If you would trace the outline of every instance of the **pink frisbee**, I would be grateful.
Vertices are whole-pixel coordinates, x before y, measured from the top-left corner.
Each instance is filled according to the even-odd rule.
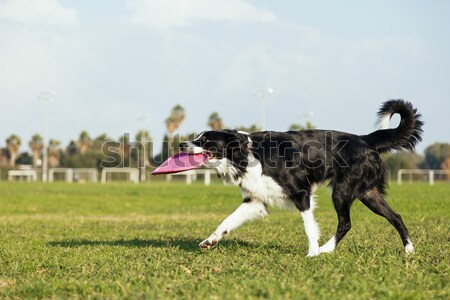
[[[202,153],[196,154],[179,153],[169,158],[151,173],[152,175],[163,174],[167,174],[180,172],[189,170],[197,168],[203,165],[208,161],[209,157],[205,154]]]

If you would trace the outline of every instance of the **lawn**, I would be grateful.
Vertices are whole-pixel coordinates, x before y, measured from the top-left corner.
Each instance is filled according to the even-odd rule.
[[[299,212],[272,209],[269,217],[245,225],[230,235],[213,250],[207,251],[198,249],[197,244],[209,235],[221,221],[241,203],[240,193],[237,188],[217,183],[207,187],[198,183],[188,186],[181,183],[155,183],[135,185],[122,183],[100,184],[73,184],[9,183],[1,182],[0,187],[0,298],[128,298],[247,299],[270,298],[321,299],[449,299],[450,235],[450,184],[437,184],[391,185],[388,198],[391,206],[401,214],[412,236],[417,251],[412,255],[405,254],[398,234],[387,221],[373,214],[357,200],[352,208],[352,229],[333,253],[307,259],[307,242]],[[322,232],[321,245],[334,233],[337,220],[326,187],[318,191],[319,198],[316,213]]]

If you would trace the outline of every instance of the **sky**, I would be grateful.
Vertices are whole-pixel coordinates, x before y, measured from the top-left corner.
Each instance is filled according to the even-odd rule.
[[[165,132],[165,120],[174,105],[180,104],[185,108],[186,117],[178,133],[199,132],[207,129],[208,114],[217,111],[229,128],[260,122],[260,105],[253,92],[258,89],[273,88],[273,94],[266,98],[265,129],[284,131],[293,123],[305,123],[305,113],[313,112],[311,122],[319,128],[366,134],[375,130],[376,112],[384,100],[401,98],[412,102],[422,114],[425,122],[423,142],[417,146],[418,153],[434,142],[450,142],[450,1],[441,0],[425,1],[320,1],[212,0],[76,0],[0,0],[0,147],[4,147],[6,138],[13,132],[22,138],[22,151],[26,151],[32,134],[45,132],[46,104],[48,111],[49,137],[59,140],[65,145],[86,129],[92,137],[105,133],[115,139],[125,133],[135,134],[141,128],[146,128],[157,143],[161,141]],[[53,91],[56,97],[47,104],[37,100],[43,91]],[[141,115],[149,117],[143,122]]]

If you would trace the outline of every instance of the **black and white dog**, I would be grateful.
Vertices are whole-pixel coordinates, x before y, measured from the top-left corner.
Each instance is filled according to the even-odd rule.
[[[353,201],[357,198],[373,212],[386,218],[400,234],[406,253],[411,253],[414,249],[409,233],[400,216],[389,206],[384,198],[386,183],[386,172],[380,154],[388,151],[403,149],[413,150],[416,144],[421,141],[422,125],[421,116],[411,104],[403,100],[391,100],[384,103],[378,113],[380,129],[367,135],[360,136],[343,132],[320,130],[308,130],[283,132],[265,131],[250,134],[233,130],[207,131],[199,134],[195,140],[181,143],[180,151],[190,153],[206,153],[210,158],[206,166],[217,170],[218,175],[229,182],[240,186],[243,202],[235,211],[222,222],[212,235],[199,244],[201,248],[210,248],[216,245],[224,236],[248,221],[268,215],[267,206],[286,207],[292,206],[300,211],[309,243],[308,256],[315,256],[321,253],[331,252],[351,228],[350,209]],[[313,216],[315,190],[326,180],[332,189],[332,200],[337,213],[338,223],[336,234],[326,243],[319,248],[319,228]],[[386,129],[393,114],[401,115],[400,125],[394,129]]]

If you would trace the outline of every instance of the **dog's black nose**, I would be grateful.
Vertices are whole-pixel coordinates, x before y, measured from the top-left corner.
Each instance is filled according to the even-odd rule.
[[[187,151],[188,147],[188,146],[187,142],[181,142],[179,145],[179,147],[180,151],[184,152]]]

